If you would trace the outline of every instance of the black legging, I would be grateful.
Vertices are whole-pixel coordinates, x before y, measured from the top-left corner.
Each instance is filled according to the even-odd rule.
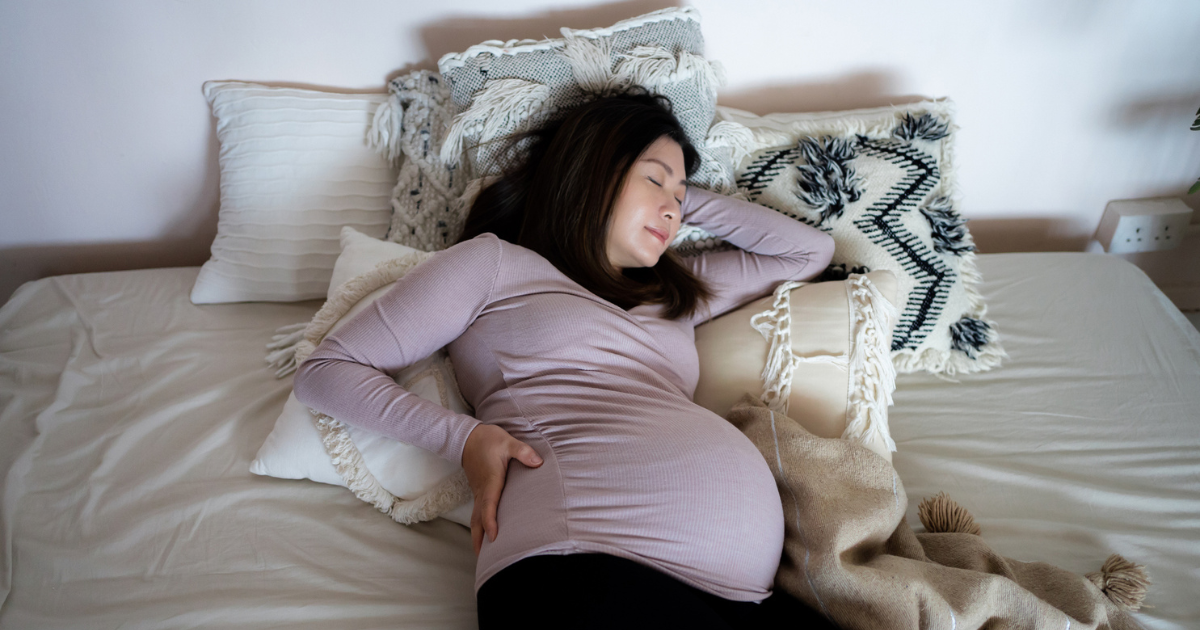
[[[544,628],[565,629],[639,629],[686,628],[690,630],[773,629],[837,629],[827,619],[798,600],[778,590],[761,603],[731,601],[699,590],[647,566],[616,556],[589,553],[585,554],[532,556],[506,567],[483,584],[477,595],[479,630],[518,628],[529,630]]]

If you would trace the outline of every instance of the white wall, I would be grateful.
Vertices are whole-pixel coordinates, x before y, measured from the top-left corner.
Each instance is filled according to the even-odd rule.
[[[218,186],[214,125],[199,88],[206,79],[232,79],[380,90],[389,76],[418,67],[434,69],[438,56],[489,38],[557,36],[557,26],[594,27],[671,4],[670,0],[640,0],[603,4],[573,0],[445,1],[221,0],[166,2],[159,0],[0,2],[0,303],[23,281],[53,273],[202,263],[215,230]],[[1083,249],[1109,199],[1181,195],[1200,173],[1200,133],[1186,130],[1200,101],[1200,3],[1195,0],[993,0],[986,3],[955,0],[763,1],[692,1],[703,14],[708,56],[723,61],[730,77],[720,103],[758,112],[842,109],[916,100],[926,96],[952,96],[958,105],[961,208],[984,251]]]

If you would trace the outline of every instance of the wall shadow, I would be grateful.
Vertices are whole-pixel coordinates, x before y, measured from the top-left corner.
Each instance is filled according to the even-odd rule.
[[[676,0],[624,0],[588,7],[549,11],[512,19],[500,19],[493,17],[452,16],[419,28],[420,37],[432,63],[431,69],[436,69],[437,61],[447,53],[464,51],[469,47],[486,40],[541,39],[561,37],[560,28],[585,29],[607,27],[621,20],[682,4]]]
[[[56,275],[167,267],[199,266],[209,258],[211,238],[189,237],[150,241],[24,246],[0,249],[0,304],[6,303],[16,289],[25,282]]]
[[[837,111],[914,103],[930,99],[923,95],[896,95],[899,83],[897,74],[881,71],[864,71],[825,81],[788,84],[769,84],[731,92],[721,92],[718,97],[718,104],[743,110],[759,115],[777,112],[810,112]]]
[[[54,275],[164,267],[193,266],[203,264],[209,257],[209,249],[217,231],[219,208],[219,145],[216,134],[216,120],[212,116],[202,189],[190,211],[166,231],[166,236],[153,241],[51,244],[0,248],[0,304],[5,303],[16,289],[25,282]],[[549,11],[516,18],[458,16],[442,19],[419,28],[418,33],[428,55],[422,60],[407,64],[388,74],[386,81],[419,69],[437,70],[437,59],[447,53],[460,51],[488,39],[535,39],[559,37],[562,25],[578,29],[605,27],[623,19],[681,4],[676,0],[624,0],[588,7]],[[380,93],[380,88],[356,89],[286,81],[257,81],[264,85],[346,93]],[[402,36],[411,37],[406,31]]]
[[[1124,129],[1166,124],[1177,128],[1182,132],[1188,131],[1191,123],[1195,120],[1196,111],[1200,104],[1200,92],[1162,94],[1138,98],[1119,105],[1110,110],[1108,120],[1112,126]]]
[[[219,204],[219,145],[216,135],[216,120],[212,116],[203,186],[190,211],[167,230],[167,235],[155,241],[51,244],[0,249],[0,304],[6,302],[13,291],[25,281],[60,274],[199,265],[208,259],[210,246],[217,231]],[[593,6],[541,12],[513,18],[461,15],[443,18],[415,29],[426,51],[426,58],[400,67],[387,75],[388,80],[417,69],[436,70],[438,58],[488,39],[537,39],[559,37],[562,25],[580,29],[603,27],[633,16],[682,4],[677,0],[622,0]],[[900,75],[880,69],[869,69],[831,79],[811,82],[746,86],[719,94],[719,104],[756,113],[833,111],[911,103],[926,100],[927,96],[898,93],[902,83]],[[1079,226],[1065,220],[1031,217],[970,220],[969,227],[981,252],[1083,251],[1092,235],[1079,232]],[[1137,126],[1177,116],[1184,104],[1196,101],[1193,93],[1136,101],[1113,113],[1112,124],[1122,126]],[[349,89],[297,82],[263,82],[268,85],[350,93],[374,93],[380,89]],[[1184,198],[1192,207],[1200,209],[1200,194]],[[1180,189],[1145,196],[1183,196]],[[401,36],[413,37],[407,29]],[[1200,222],[1200,211],[1193,220]]]
[[[205,170],[200,191],[189,210],[168,228],[164,237],[153,241],[125,241],[90,243],[57,243],[0,248],[0,305],[6,303],[16,289],[26,282],[56,275],[165,267],[198,266],[208,260],[211,244],[216,237],[219,211],[219,144],[216,131],[216,118],[210,115],[210,131],[206,148]],[[163,182],[161,186],[170,187],[170,182]]]
[[[974,240],[979,253],[1074,251],[1084,251],[1094,234],[1081,232],[1077,223],[1069,220],[1040,217],[1022,217],[1018,218],[990,219],[986,218],[968,220],[967,226]]]

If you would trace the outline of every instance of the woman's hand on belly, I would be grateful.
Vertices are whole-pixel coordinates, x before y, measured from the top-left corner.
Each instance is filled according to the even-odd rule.
[[[494,542],[498,533],[497,508],[505,483],[509,461],[514,459],[531,468],[542,466],[543,460],[532,447],[514,438],[503,429],[495,425],[479,424],[468,436],[462,454],[462,466],[474,495],[474,506],[470,523],[475,555],[480,553],[484,534],[488,535],[490,542]]]

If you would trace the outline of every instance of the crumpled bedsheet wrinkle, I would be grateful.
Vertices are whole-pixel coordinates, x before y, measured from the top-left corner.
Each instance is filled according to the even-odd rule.
[[[475,618],[472,593],[473,565],[468,533],[450,522],[406,530],[376,519],[378,514],[339,488],[255,477],[246,470],[284,401],[289,385],[263,370],[258,350],[264,335],[282,323],[311,317],[318,303],[193,306],[187,299],[196,268],[64,277],[35,284],[29,296],[0,311],[0,325],[35,334],[46,326],[24,316],[36,312],[41,322],[54,321],[40,350],[23,349],[0,333],[0,392],[11,391],[18,402],[0,412],[4,436],[26,434],[22,450],[0,445],[2,469],[11,474],[5,492],[5,518],[11,520],[10,543],[14,586],[0,609],[0,628],[153,626],[318,627],[381,625],[471,628]],[[19,387],[5,373],[9,351],[21,353],[23,362],[44,367],[26,377],[35,387]],[[88,309],[94,332],[91,343],[82,338],[73,318],[58,314]],[[31,453],[28,471],[10,468],[21,452]],[[59,284],[73,296],[69,301],[50,285]],[[13,413],[36,403],[39,412]]]
[[[53,403],[62,370],[72,353],[72,331],[79,321],[78,315],[61,294],[44,286],[30,283],[19,288],[0,311],[0,436],[0,488],[4,489],[0,509],[0,611],[8,596],[12,581],[12,533],[15,515],[24,490],[24,478],[32,461],[32,450],[37,438],[36,417]]]

